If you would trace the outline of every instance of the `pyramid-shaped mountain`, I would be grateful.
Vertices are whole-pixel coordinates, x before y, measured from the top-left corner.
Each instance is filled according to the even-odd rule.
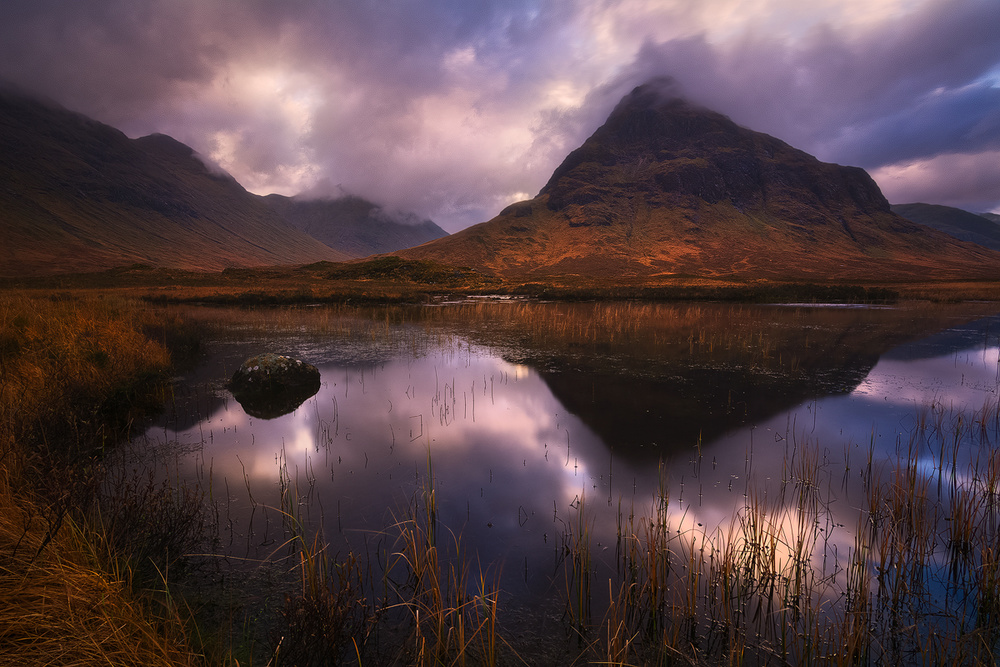
[[[997,276],[1000,254],[911,222],[893,213],[874,181],[863,169],[825,163],[772,137],[738,126],[727,117],[664,94],[655,84],[637,87],[619,103],[602,127],[564,160],[535,199],[510,205],[492,220],[398,254],[475,267],[498,275],[522,279],[577,276],[614,280],[654,280],[682,276],[825,280],[895,280]]]
[[[348,257],[294,228],[228,175],[206,165],[191,148],[163,134],[133,140],[113,128],[50,103],[40,102],[10,90],[0,90],[0,237],[0,275],[15,276],[99,270],[137,263],[186,269],[217,270],[231,266],[298,264],[322,260],[340,261]]]

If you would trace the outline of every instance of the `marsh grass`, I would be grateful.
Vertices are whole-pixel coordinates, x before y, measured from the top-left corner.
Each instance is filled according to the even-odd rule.
[[[1000,457],[994,454],[1000,422],[995,400],[977,410],[957,411],[937,405],[916,417],[914,432],[900,441],[896,457],[886,464],[876,457],[874,439],[859,458],[834,461],[820,445],[788,438],[777,487],[748,484],[744,502],[722,526],[696,526],[672,496],[664,469],[659,489],[649,508],[619,500],[615,573],[604,578],[593,544],[593,520],[583,493],[560,544],[563,569],[557,575],[574,664],[864,664],[992,661],[997,647],[1000,606],[996,524],[1000,483]],[[461,538],[439,522],[432,467],[428,461],[428,483],[405,514],[386,530],[386,547],[337,559],[349,572],[374,562],[387,573],[381,584],[365,581],[351,590],[328,576],[324,585],[339,607],[350,606],[339,591],[362,591],[371,628],[349,643],[338,639],[344,661],[377,658],[387,664],[476,664],[514,661],[501,621],[504,610],[494,574],[475,573],[476,555],[464,553]],[[414,314],[403,308],[385,308],[378,317],[360,310],[344,310],[354,322],[329,324],[344,335],[383,340],[404,325],[447,332],[453,319],[478,323],[499,347],[576,349],[582,354],[623,347],[660,355],[666,347],[692,363],[730,364],[749,358],[758,369],[794,372],[813,354],[829,354],[815,327],[798,338],[780,318],[758,317],[741,307],[621,303],[539,305],[515,302],[503,304],[466,304]],[[847,512],[837,498],[849,492],[856,505]],[[798,360],[786,351],[798,346],[806,350]],[[823,325],[826,313],[815,313],[811,322]],[[748,454],[748,477],[753,477],[752,455]],[[244,325],[256,326],[253,313]]]
[[[198,662],[178,609],[164,603],[169,598],[153,590],[167,591],[162,572],[181,555],[184,538],[174,542],[174,530],[200,515],[200,502],[170,490],[136,483],[122,486],[104,475],[103,454],[126,435],[133,417],[161,403],[157,388],[171,364],[167,349],[149,335],[164,326],[135,301],[109,298],[41,298],[6,292],[0,301],[0,664],[121,664],[184,665]]]
[[[778,373],[788,376],[804,376],[814,369],[827,367],[834,361],[849,365],[851,351],[871,346],[870,326],[882,327],[879,343],[886,346],[913,337],[913,323],[906,323],[890,310],[821,308],[807,306],[757,306],[717,303],[662,303],[643,301],[601,301],[586,303],[542,303],[525,300],[497,302],[470,300],[444,308],[394,309],[393,315],[429,330],[468,330],[470,337],[514,359],[536,356],[539,360],[580,357],[591,364],[606,359],[614,365],[641,359],[648,369],[677,364],[682,367],[740,368],[761,374]],[[933,322],[945,315],[940,308],[909,303],[906,310],[915,318]]]
[[[781,474],[773,486],[748,482],[744,502],[722,526],[700,526],[673,499],[666,470],[661,466],[659,489],[645,513],[619,499],[614,567],[608,576],[599,565],[593,542],[594,521],[582,492],[572,504],[575,512],[560,543],[565,635],[551,640],[565,645],[568,664],[635,665],[639,664],[738,665],[795,664],[841,665],[912,664],[993,664],[1000,642],[1000,560],[996,546],[1000,537],[1000,454],[995,453],[1000,425],[937,405],[899,444],[896,458],[881,462],[871,450],[851,469],[817,444],[789,438]],[[404,516],[385,530],[388,546],[374,557],[385,565],[381,586],[361,576],[366,559],[351,554],[334,569],[316,540],[301,561],[303,599],[330,598],[341,611],[364,608],[365,623],[340,620],[323,631],[332,636],[345,627],[354,627],[354,637],[338,639],[341,659],[351,662],[377,657],[385,664],[507,664],[521,661],[503,631],[498,577],[472,571],[475,556],[464,552],[460,536],[439,523],[431,462],[426,479]],[[843,493],[862,500],[853,510],[837,500]]]
[[[785,473],[777,492],[753,486],[727,526],[697,527],[671,504],[664,485],[644,518],[619,510],[617,575],[593,589],[606,591],[604,618],[579,630],[602,640],[589,646],[589,658],[608,664],[994,664],[1000,644],[997,584],[998,565],[997,440],[1000,430],[994,420],[970,419],[961,412],[936,405],[930,418],[922,421],[900,445],[897,459],[882,465],[870,456],[862,470],[853,472],[861,484],[864,505],[857,509],[848,554],[836,553],[837,533],[844,533],[843,506],[833,502],[840,489],[817,445],[795,444],[786,452]],[[575,582],[582,559],[567,559],[568,582]],[[579,586],[566,585],[567,604],[578,608]]]
[[[127,423],[129,409],[155,404],[156,396],[148,394],[151,381],[163,376],[171,362],[166,347],[150,339],[143,331],[143,325],[153,323],[144,319],[142,308],[134,302],[109,299],[63,300],[4,295],[0,302],[0,372],[4,380],[0,394],[0,417],[7,440],[5,449],[16,447],[13,441],[27,440],[52,450],[70,452],[81,443],[102,445],[117,438]]]
[[[286,596],[281,622],[274,634],[272,654],[268,664],[303,666],[337,664],[496,665],[504,647],[498,620],[499,596],[498,574],[491,566],[474,571],[459,535],[438,526],[432,466],[428,456],[428,476],[401,516],[379,535],[377,552],[331,557],[320,532],[311,537],[290,504],[285,511],[292,534],[287,542],[295,552],[295,569],[299,577],[299,589]],[[382,575],[376,580],[372,575],[377,568]],[[370,561],[373,557],[381,564],[378,568]]]
[[[192,665],[199,664],[183,630],[183,624],[173,611],[162,607],[152,613],[149,603],[132,591],[130,572],[110,567],[94,547],[92,533],[68,519],[54,537],[49,526],[26,513],[22,502],[5,492],[0,497],[0,547],[5,555],[0,561],[0,665]]]
[[[697,526],[672,499],[665,472],[648,509],[620,503],[614,575],[601,579],[586,500],[580,495],[575,522],[562,540],[565,619],[577,653],[569,662],[611,664],[991,664],[1000,640],[1000,453],[1000,410],[994,400],[968,413],[936,406],[917,417],[915,429],[888,466],[878,462],[871,447],[864,462],[846,461],[842,477],[816,444],[789,444],[778,488],[747,486],[745,503],[721,526]],[[136,303],[118,299],[40,299],[8,294],[0,303],[0,549],[0,664],[236,664],[237,646],[204,657],[206,639],[170,582],[199,533],[198,495],[139,475],[108,478],[101,461],[169,365],[161,312],[151,321]],[[282,487],[288,564],[298,586],[286,599],[265,664],[506,664],[522,662],[505,636],[498,564],[483,565],[465,549],[460,534],[439,522],[432,464],[429,459],[426,480],[409,505],[365,553],[331,554],[321,534],[310,535],[296,514],[298,490]],[[414,346],[457,316],[501,331],[498,344],[574,346],[584,355],[595,349],[647,345],[635,322],[655,321],[650,351],[669,347],[691,359],[726,361],[748,351],[757,366],[794,368],[797,362],[785,354],[780,322],[747,321],[737,305],[720,314],[717,325],[693,324],[710,313],[696,305],[590,304],[543,310],[515,302],[503,313],[472,304],[448,313],[428,308],[416,319],[396,306],[367,312],[346,307],[307,314],[328,334],[394,346]],[[232,324],[263,334],[304,330],[301,311],[270,309],[231,311]],[[860,505],[848,520],[833,499],[850,485],[861,485]],[[830,552],[838,536],[851,545],[846,554]],[[410,325],[426,328],[420,337],[398,332]],[[722,319],[742,322],[727,334]]]
[[[64,291],[113,290],[161,302],[197,301],[246,306],[306,303],[420,303],[450,295],[504,294],[563,300],[628,299],[686,301],[771,302],[828,302],[879,303],[896,300],[901,291],[942,296],[947,299],[976,298],[997,293],[996,283],[934,283],[923,285],[809,283],[679,275],[661,279],[630,279],[621,277],[610,285],[606,279],[587,278],[580,275],[550,276],[528,281],[488,275],[468,268],[389,256],[345,263],[321,262],[304,266],[233,268],[214,273],[158,268],[140,264],[92,273],[1,279],[0,286]]]

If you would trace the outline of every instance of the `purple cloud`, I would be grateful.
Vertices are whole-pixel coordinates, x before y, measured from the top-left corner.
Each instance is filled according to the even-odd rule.
[[[823,159],[862,166],[882,175],[887,166],[997,150],[1000,134],[1000,5],[994,0],[917,0],[902,10],[891,0],[846,0],[813,6],[789,0],[677,2],[528,0],[470,3],[457,0],[397,0],[390,2],[163,0],[39,0],[0,4],[0,77],[118,127],[131,136],[157,132],[170,134],[217,162],[256,192],[347,191],[432,218],[451,230],[492,217],[508,202],[535,195],[564,156],[591,133],[628,89],[654,76],[672,76],[687,95],[753,129],[768,132]],[[997,189],[971,192],[955,187],[951,201],[1000,205]],[[895,179],[916,178],[913,171],[895,170]],[[997,170],[981,159],[980,169]]]

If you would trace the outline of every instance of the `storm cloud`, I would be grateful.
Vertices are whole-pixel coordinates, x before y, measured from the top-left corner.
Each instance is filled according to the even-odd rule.
[[[169,133],[222,166],[253,192],[334,194],[346,191],[434,219],[451,231],[490,218],[509,202],[535,195],[564,156],[590,134],[630,88],[654,77],[671,77],[686,96],[824,159],[869,168],[894,203],[914,199],[978,210],[1000,210],[1000,4],[993,0],[766,0],[644,1],[511,0],[475,3],[458,0],[31,0],[15,0],[0,7],[0,77],[137,136],[154,132]]]

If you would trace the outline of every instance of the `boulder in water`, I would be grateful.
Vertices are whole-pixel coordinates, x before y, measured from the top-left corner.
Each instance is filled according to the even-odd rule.
[[[300,360],[283,355],[267,353],[248,358],[234,374],[227,386],[249,415],[267,419],[277,417],[292,411],[309,398],[317,393],[320,387],[320,373],[316,367]]]

